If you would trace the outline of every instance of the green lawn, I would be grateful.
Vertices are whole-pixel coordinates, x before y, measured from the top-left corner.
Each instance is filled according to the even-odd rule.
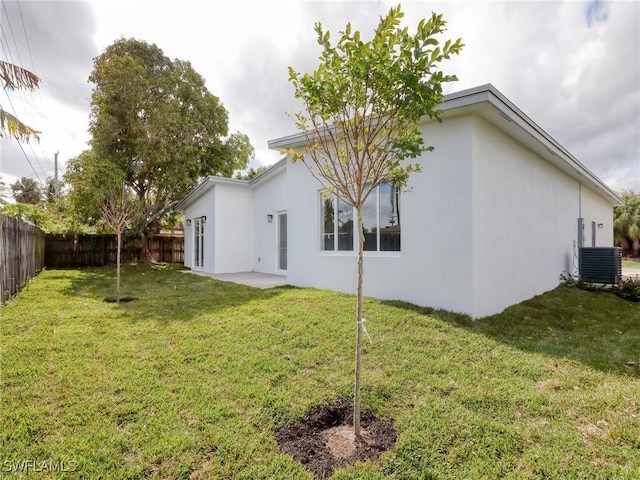
[[[14,300],[1,309],[1,434],[0,477],[21,473],[24,478],[143,478],[284,479],[311,478],[302,467],[278,449],[273,431],[304,416],[308,409],[352,393],[353,296],[310,289],[280,288],[263,291],[166,269],[127,267],[123,277],[123,294],[139,298],[127,304],[104,303],[103,298],[113,295],[114,269],[44,271]],[[365,344],[363,405],[386,418],[393,419],[399,434],[397,445],[377,462],[360,464],[335,473],[335,479],[466,479],[503,478],[640,479],[640,306],[611,295],[563,287],[475,323],[460,315],[424,309],[398,302],[366,301],[366,318],[373,345]]]

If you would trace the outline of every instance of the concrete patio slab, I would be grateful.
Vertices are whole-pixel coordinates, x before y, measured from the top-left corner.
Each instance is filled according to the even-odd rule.
[[[273,288],[279,286],[287,285],[287,276],[267,274],[255,272],[247,272],[220,274],[211,274],[199,271],[188,270],[184,270],[184,272],[216,279],[221,281],[225,281],[250,286],[256,288],[264,289]]]
[[[623,267],[622,270],[622,275],[623,279],[632,279],[636,280],[636,279],[640,280],[640,268],[633,268]]]

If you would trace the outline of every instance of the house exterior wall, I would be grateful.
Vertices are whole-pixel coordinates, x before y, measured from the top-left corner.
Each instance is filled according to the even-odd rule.
[[[473,150],[473,288],[474,294],[473,315],[479,317],[494,314],[511,305],[557,287],[560,273],[577,269],[577,251],[574,246],[577,239],[577,224],[581,209],[587,225],[585,246],[590,246],[590,222],[603,223],[603,228],[598,230],[598,246],[612,245],[612,234],[602,233],[612,231],[612,208],[611,204],[506,135],[480,117],[474,115]]]
[[[214,273],[214,258],[213,253],[215,249],[214,226],[215,222],[212,214],[215,210],[216,196],[215,186],[207,191],[185,209],[185,219],[193,219],[198,217],[207,216],[207,221],[205,224],[205,237],[204,241],[205,247],[203,272]],[[193,220],[189,226],[185,225],[184,256],[184,265],[192,269],[194,268],[194,224]]]
[[[468,116],[448,119],[444,124],[430,123],[425,126],[426,143],[435,146],[435,151],[425,153],[420,160],[423,170],[412,177],[410,183],[412,191],[401,194],[401,252],[365,252],[364,271],[364,295],[387,299],[397,299],[424,305],[469,313],[473,305],[471,269],[472,261],[469,239],[472,215],[471,206],[471,185],[472,122]],[[354,293],[356,277],[356,252],[321,252],[320,247],[320,185],[310,174],[301,162],[288,165],[287,192],[289,203],[289,260],[288,283],[298,286],[310,286]]]
[[[254,187],[253,209],[254,227],[254,236],[252,260],[252,270],[263,273],[273,274],[280,273],[277,269],[277,247],[278,231],[277,214],[287,210],[287,171],[286,166]],[[267,221],[267,215],[273,215],[272,223]]]
[[[216,191],[214,220],[215,226],[215,242],[212,250],[205,250],[205,266],[208,266],[206,258],[207,253],[216,255],[213,272],[217,274],[223,273],[244,272],[252,270],[253,244],[254,237],[253,190],[243,185],[235,185],[219,183],[214,186]],[[209,224],[209,218],[207,218],[207,227]]]
[[[582,185],[579,189],[579,210],[581,215],[584,220],[584,246],[589,247],[593,246],[602,247],[609,247],[613,246],[613,211],[612,206],[591,190]],[[592,227],[595,223],[595,245],[592,245]],[[603,226],[598,227],[599,223]]]
[[[577,250],[573,247],[577,237],[577,221],[581,211],[585,221],[585,246],[591,246],[591,222],[604,224],[596,232],[597,246],[612,246],[612,211],[611,204],[496,128],[481,117],[471,114],[447,118],[441,123],[428,123],[423,127],[426,143],[434,146],[436,150],[424,154],[419,160],[423,170],[410,178],[411,191],[401,194],[401,252],[365,253],[364,294],[378,298],[403,300],[421,305],[447,309],[481,317],[501,312],[505,307],[557,287],[560,273],[577,268]],[[289,166],[288,198],[296,200],[289,203],[289,262],[288,283],[298,286],[308,286],[355,293],[356,252],[320,252],[320,185],[300,162]]]
[[[584,219],[584,246],[611,246],[613,242],[613,204],[621,200],[558,144],[491,86],[482,86],[451,97],[445,104],[442,123],[430,122],[421,125],[426,144],[436,148],[414,161],[422,165],[422,172],[411,175],[408,192],[402,192],[397,213],[401,227],[401,252],[364,252],[364,295],[385,299],[393,299],[470,314],[477,318],[497,313],[511,305],[556,287],[563,271],[577,272],[578,217]],[[287,282],[294,286],[324,288],[350,293],[355,293],[357,244],[351,252],[321,252],[321,185],[301,162],[279,164],[251,183],[210,177],[184,200],[186,219],[206,215],[204,272],[214,273],[243,272],[284,273],[278,270],[278,213],[288,212],[288,259]],[[185,264],[193,269],[193,224],[185,230]],[[300,145],[301,138],[295,135],[270,142],[270,149]]]

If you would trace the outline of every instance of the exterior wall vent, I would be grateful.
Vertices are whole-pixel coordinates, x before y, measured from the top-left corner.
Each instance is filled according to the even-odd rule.
[[[591,283],[612,284],[618,284],[622,278],[622,250],[618,247],[583,247],[579,249],[579,274],[580,278]]]

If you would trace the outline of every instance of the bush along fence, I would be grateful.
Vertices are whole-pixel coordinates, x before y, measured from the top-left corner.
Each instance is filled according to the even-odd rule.
[[[69,268],[99,266],[116,263],[117,257],[117,235],[75,234],[46,234],[45,262],[46,268]],[[157,235],[149,239],[148,247],[151,253],[151,257],[154,261],[170,263],[184,263],[184,235]],[[121,262],[125,262],[135,260],[137,256],[137,250],[130,247],[125,241],[123,245]]]
[[[39,228],[34,225],[24,221],[0,215],[0,279],[1,283],[0,300],[0,305],[2,305],[23,287],[27,284],[30,279],[43,269],[45,260],[45,233]]]

